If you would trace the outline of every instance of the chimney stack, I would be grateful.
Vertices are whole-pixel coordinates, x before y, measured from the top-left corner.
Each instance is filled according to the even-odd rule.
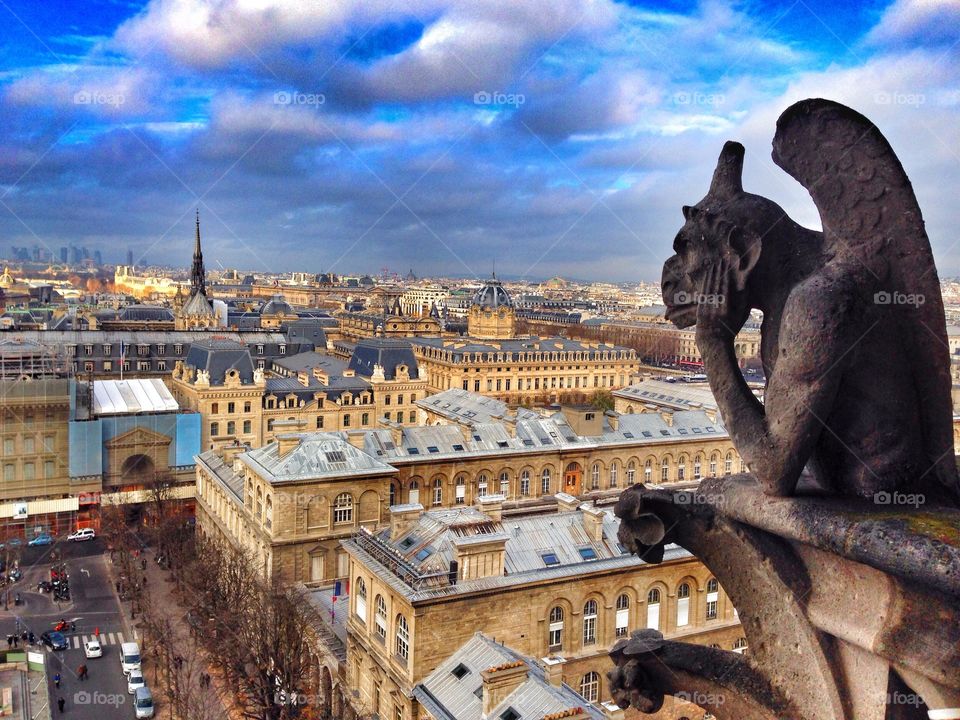
[[[480,673],[482,681],[482,717],[486,717],[512,693],[527,680],[529,670],[525,662],[519,660],[488,668]]]
[[[504,496],[499,494],[494,495],[489,495],[479,498],[480,510],[489,517],[494,522],[502,522],[502,515]]]
[[[300,435],[291,433],[286,433],[275,436],[278,446],[278,455],[280,458],[284,458],[293,450],[300,445],[301,441]]]
[[[558,493],[555,495],[559,513],[576,511],[580,504],[579,499],[566,493]]]
[[[548,656],[541,658],[541,661],[546,677],[550,684],[556,687],[560,687],[563,682],[563,665],[566,661],[563,657],[557,656]]]
[[[423,506],[417,502],[413,504],[395,505],[390,507],[390,541],[393,542],[403,535],[416,523],[423,511]]]
[[[660,414],[663,419],[669,428],[673,426],[673,410],[661,410]]]
[[[584,527],[587,536],[594,542],[601,542],[603,538],[603,523],[605,514],[604,511],[594,506],[588,506],[584,505],[581,509]]]

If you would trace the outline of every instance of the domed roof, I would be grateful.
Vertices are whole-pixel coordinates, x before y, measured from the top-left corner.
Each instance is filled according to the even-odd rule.
[[[15,284],[15,280],[11,274],[8,267],[5,267],[2,275],[0,275],[0,287],[10,287]]]
[[[512,300],[500,281],[493,276],[475,294],[472,299],[472,305],[478,306],[489,309],[497,309],[501,307],[507,307],[512,308],[514,305]]]
[[[291,306],[285,300],[282,295],[276,294],[261,308],[260,313],[262,315],[286,316],[295,314]]]

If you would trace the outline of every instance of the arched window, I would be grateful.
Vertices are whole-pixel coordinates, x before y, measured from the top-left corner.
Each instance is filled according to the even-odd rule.
[[[436,478],[433,482],[433,505],[438,506],[442,504],[442,485],[443,483],[441,478]]]
[[[263,496],[262,489],[258,487],[256,495],[256,515],[258,519],[262,518],[263,508]]]
[[[408,503],[411,504],[415,504],[419,503],[419,484],[418,480],[414,479],[409,482]]]
[[[530,474],[529,470],[523,470],[520,475],[520,495],[525,497],[530,495]]]
[[[333,508],[334,516],[334,523],[339,524],[352,523],[353,519],[353,497],[348,493],[341,493],[336,497]]]
[[[654,629],[659,629],[660,625],[660,612],[661,594],[659,589],[653,588],[648,592],[647,601],[647,628]]]
[[[728,475],[732,474],[733,458],[733,452],[728,452],[725,457],[724,466],[724,474]]]
[[[694,465],[694,480],[700,480],[702,476],[702,456],[698,454],[695,456]]]
[[[613,488],[617,487],[618,477],[618,463],[615,461],[611,463],[610,472],[610,487]]]
[[[455,504],[465,504],[466,478],[461,475],[455,479]]]
[[[356,598],[355,613],[365,624],[367,619],[367,591],[365,583],[362,577],[358,577],[355,584],[355,592]]]
[[[650,459],[646,459],[644,467],[644,482],[649,484],[652,480],[652,462]]]
[[[628,462],[627,469],[627,481],[628,485],[633,485],[635,482],[635,477],[636,471],[635,462],[632,460]]]
[[[600,489],[600,467],[599,463],[594,463],[591,469],[591,488],[595,490]]]
[[[271,529],[272,527],[273,510],[272,499],[270,495],[266,495],[265,514],[265,525],[267,529]]]
[[[598,673],[592,671],[585,674],[581,680],[580,689],[580,693],[583,698],[590,702],[597,702],[599,694],[599,677]]]
[[[564,612],[560,606],[555,606],[550,610],[549,617],[549,628],[548,645],[551,650],[561,649],[563,642]]]
[[[677,480],[682,483],[685,479],[686,469],[686,455],[680,455],[678,459],[677,476]]]
[[[689,619],[690,586],[686,583],[681,583],[678,588],[677,593],[677,626],[682,627],[688,625]]]
[[[706,620],[717,619],[718,597],[718,592],[719,588],[718,581],[714,578],[710,578],[706,585],[706,590],[707,594],[706,601]]]
[[[719,456],[717,453],[712,453],[710,460],[710,477],[717,477],[718,462]]]
[[[734,642],[732,650],[741,654],[745,653],[748,647],[747,641],[745,637],[740,637]]]
[[[510,494],[510,477],[508,472],[505,470],[499,474],[499,493],[505,497],[503,498],[508,498]]]
[[[583,644],[588,645],[596,642],[596,629],[598,609],[597,602],[591,599],[584,605],[583,614]]]
[[[546,495],[551,492],[551,472],[549,468],[544,468],[542,472],[541,479],[541,494]]]
[[[669,458],[664,457],[661,464],[661,482],[667,482],[669,479]]]
[[[407,623],[403,615],[398,615],[396,619],[396,644],[395,649],[396,655],[406,661],[409,654],[409,631]]]
[[[386,604],[383,596],[378,594],[375,599],[376,608],[375,613],[375,618],[376,634],[381,640],[385,640],[387,632],[387,623]]]
[[[390,506],[396,505],[396,484],[391,481],[389,488],[389,502]]]
[[[481,498],[487,496],[487,490],[488,486],[487,481],[487,475],[484,473],[480,473],[477,478],[477,497]]]
[[[630,601],[629,596],[625,594],[621,594],[616,601],[616,637],[622,637],[627,636],[629,624],[629,615]]]
[[[227,435],[234,435],[236,432],[236,422],[231,420],[227,422]]]

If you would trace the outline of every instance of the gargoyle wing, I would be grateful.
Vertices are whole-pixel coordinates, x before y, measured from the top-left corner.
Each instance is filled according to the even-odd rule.
[[[773,161],[807,188],[821,216],[826,254],[832,261],[865,270],[864,302],[873,302],[876,292],[899,293],[922,298],[913,311],[895,313],[904,343],[909,347],[910,378],[918,394],[924,446],[934,477],[955,500],[960,494],[953,447],[950,357],[939,280],[919,207],[910,182],[898,158],[878,128],[865,117],[844,105],[824,99],[807,99],[793,105],[780,116],[773,144]]]

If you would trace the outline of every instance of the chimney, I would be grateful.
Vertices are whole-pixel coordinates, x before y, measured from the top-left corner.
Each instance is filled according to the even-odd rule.
[[[566,661],[563,657],[557,656],[547,656],[540,659],[547,679],[550,684],[556,687],[560,687],[563,682],[563,665]]]
[[[500,522],[502,518],[504,495],[495,494],[479,498],[480,510],[489,517],[493,522]]]
[[[349,444],[358,449],[365,451],[365,441],[366,433],[362,431],[346,431],[346,438]]]
[[[328,373],[319,367],[313,367],[312,372],[313,376],[320,382],[325,385],[329,385],[329,380]]]
[[[612,430],[616,431],[618,429],[620,418],[620,414],[614,411],[606,411],[604,414],[608,421]]]
[[[452,539],[455,553],[455,559],[458,565],[460,580],[472,580],[491,577],[503,577],[505,565],[505,551],[508,535],[501,529],[491,533],[480,535],[469,535]]]
[[[673,410],[661,410],[660,414],[663,419],[669,428],[673,426]]]
[[[395,505],[390,507],[390,541],[393,542],[403,535],[416,523],[423,512],[423,506],[418,503],[413,504]]]
[[[557,503],[559,513],[576,511],[580,504],[580,501],[575,497],[566,493],[557,493],[555,496]]]
[[[604,511],[594,506],[582,506],[581,511],[585,532],[592,542],[601,542],[603,538],[603,522],[605,514]]]
[[[278,446],[278,455],[280,458],[284,458],[292,451],[300,445],[301,441],[300,435],[290,433],[286,433],[275,436]]]
[[[224,464],[232,465],[236,457],[241,453],[249,449],[247,446],[235,440],[234,442],[221,448],[221,452]]]
[[[519,660],[488,668],[480,673],[482,681],[482,717],[486,717],[512,693],[527,681],[529,670],[525,662]]]
[[[310,383],[310,378],[309,374],[305,371],[298,371],[297,378],[300,384],[304,387],[309,387]]]
[[[398,423],[390,421],[385,421],[389,428],[391,433],[391,440],[398,449],[402,447],[403,437],[403,426]]]

